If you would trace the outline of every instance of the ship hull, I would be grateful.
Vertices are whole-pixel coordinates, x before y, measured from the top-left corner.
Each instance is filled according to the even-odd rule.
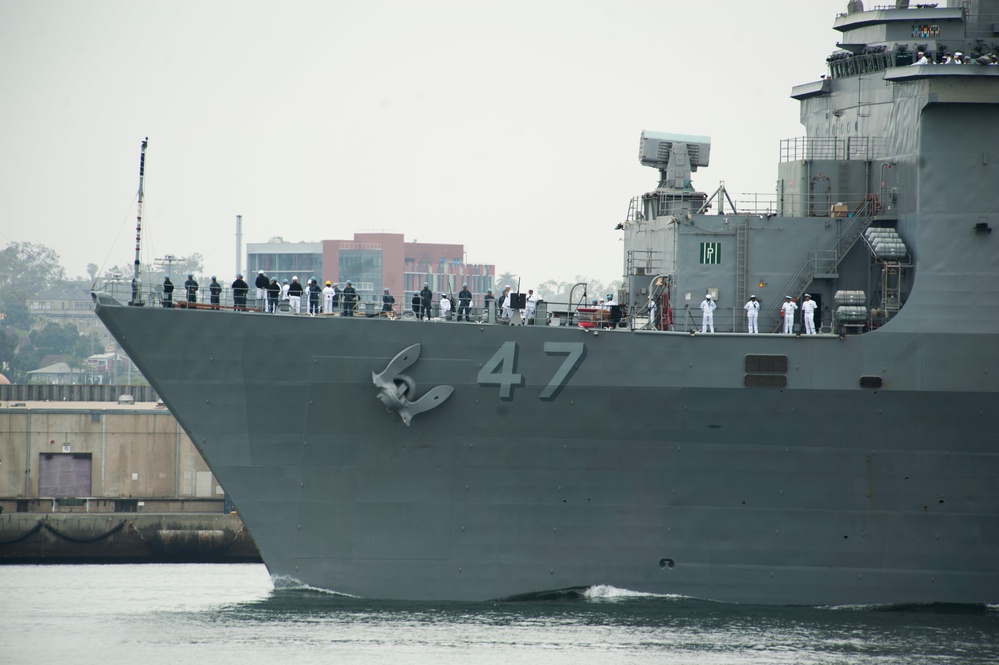
[[[638,591],[747,603],[812,604],[928,602],[999,603],[999,506],[994,483],[999,467],[995,444],[999,387],[989,367],[999,335],[893,331],[890,327],[858,336],[701,335],[361,319],[125,308],[101,295],[97,313],[186,429],[239,511],[273,577],[370,598],[480,600],[602,583]],[[418,343],[418,358],[406,370],[413,400],[437,386],[450,386],[454,393],[406,425],[399,413],[387,409],[372,378]]]

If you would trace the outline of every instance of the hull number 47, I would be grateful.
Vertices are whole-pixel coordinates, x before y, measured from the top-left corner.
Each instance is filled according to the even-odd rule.
[[[518,347],[516,342],[508,341],[503,344],[483,366],[478,374],[477,381],[480,386],[499,386],[499,395],[502,400],[513,400],[514,388],[523,386],[525,382],[524,374],[517,373]],[[570,380],[585,358],[586,354],[585,344],[581,342],[545,342],[543,349],[545,354],[555,356],[562,355],[566,357],[537,397],[542,400],[549,401],[556,399],[562,389]]]

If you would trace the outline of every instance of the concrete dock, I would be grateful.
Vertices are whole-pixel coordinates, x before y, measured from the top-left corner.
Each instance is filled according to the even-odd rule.
[[[116,402],[60,401],[0,401],[0,563],[99,562],[209,562],[260,561],[257,548],[214,476],[184,430],[162,403],[121,400]]]

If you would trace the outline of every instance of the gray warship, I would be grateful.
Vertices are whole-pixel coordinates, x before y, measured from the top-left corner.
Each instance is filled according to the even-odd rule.
[[[634,198],[619,228],[624,240],[622,306],[608,313],[612,328],[592,311],[587,322],[572,302],[548,325],[430,323],[365,317],[317,317],[127,306],[106,293],[95,293],[97,314],[175,414],[237,506],[274,579],[368,598],[486,600],[599,585],[730,602],[772,604],[999,603],[999,239],[999,65],[999,0],[970,0],[946,7],[905,3],[865,10],[856,0],[834,22],[842,37],[822,79],[793,87],[807,136],[782,142],[776,195],[747,205],[720,188],[712,195],[694,190],[690,174],[709,161],[710,139],[686,134],[641,133],[640,160],[661,173],[656,189]],[[817,334],[782,333],[780,304],[807,294],[816,305]],[[759,334],[747,334],[744,305],[753,294],[760,303]],[[701,300],[715,295],[714,333],[701,334]]]

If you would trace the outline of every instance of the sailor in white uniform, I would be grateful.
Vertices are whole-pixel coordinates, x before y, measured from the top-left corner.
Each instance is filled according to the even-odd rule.
[[[793,301],[790,295],[787,295],[781,309],[781,315],[784,321],[783,330],[783,334],[791,334],[793,329],[794,312],[797,310],[797,306]]]
[[[747,313],[747,319],[748,333],[753,334],[758,334],[758,315],[760,306],[755,295],[751,295],[749,300],[744,307]]]
[[[805,334],[816,335],[814,320],[814,314],[816,307],[816,303],[810,299],[810,295],[806,293],[801,308],[805,331]]]
[[[501,306],[502,310],[501,317],[508,320],[512,318],[511,295],[510,286],[505,286],[503,294],[501,296]]]
[[[714,333],[713,318],[713,313],[717,306],[714,302],[711,295],[707,294],[700,305],[702,312],[702,322],[701,331],[702,333],[709,332]]]
[[[525,305],[525,322],[531,322],[535,316],[536,307],[539,297],[534,293],[533,289],[529,289]]]
[[[332,285],[331,281],[327,280],[325,284],[325,288],[322,290],[324,302],[323,313],[328,314],[333,314],[333,305],[334,295],[336,294],[336,290]]]

